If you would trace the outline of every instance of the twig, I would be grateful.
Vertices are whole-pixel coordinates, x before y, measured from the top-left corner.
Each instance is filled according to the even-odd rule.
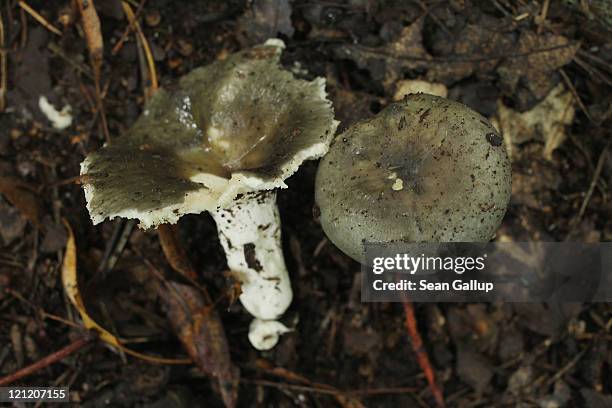
[[[128,241],[134,226],[136,225],[136,221],[132,219],[122,219],[115,224],[113,234],[110,241],[107,242],[103,257],[92,279],[92,284],[99,283],[106,279],[119,259]]]
[[[323,387],[299,385],[265,380],[243,379],[244,382],[258,385],[283,389],[290,389],[300,391],[337,396],[337,395],[360,396],[366,396],[388,394],[398,394],[413,393],[419,390],[414,387],[380,388],[356,390],[349,390],[345,391],[333,388],[334,387]]]
[[[55,55],[61,58],[81,73],[82,73],[89,78],[93,80],[94,76],[92,73],[90,68],[84,64],[76,61],[72,58],[71,58],[65,53],[63,49],[53,42],[48,42],[47,48]]]
[[[600,81],[612,87],[612,81],[608,78],[596,67],[582,59],[577,55],[573,56],[573,61],[579,66],[585,70],[589,75],[593,77],[597,77]]]
[[[41,319],[49,319],[57,321],[71,327],[78,329],[83,329],[83,327],[73,322],[56,315],[47,312],[41,307],[36,305],[29,300],[24,297],[18,292],[10,288],[6,288],[5,292],[17,299],[21,302],[29,307],[39,314]]]
[[[111,51],[111,53],[114,57],[120,50],[127,39],[128,35],[132,32],[133,27],[131,23],[126,26],[124,31],[119,39]],[[135,15],[135,19],[139,18],[145,4],[146,0],[141,0],[136,10]]]
[[[149,75],[150,85],[148,90],[145,94],[145,98],[148,100],[158,89],[158,83],[154,59],[148,42],[129,4],[125,2],[121,2],[127,18],[130,23],[133,27],[139,38],[145,53],[146,58],[149,71]]]
[[[435,14],[430,12],[430,9],[427,4],[426,4],[421,0],[416,0],[419,6],[425,14],[427,16],[433,20],[446,34],[451,35],[452,35],[449,29],[440,21]]]
[[[29,14],[42,25],[47,29],[58,36],[62,36],[62,32],[50,23],[42,16],[28,5],[24,0],[20,0],[18,4],[23,10]]]
[[[564,68],[559,68],[559,71],[565,83],[573,94],[575,100],[578,104],[583,112],[584,112],[588,119],[592,124],[596,124],[596,123],[591,116],[588,110],[582,101],[570,79],[563,69]]]
[[[77,2],[87,42],[87,44],[93,69],[96,95],[97,109],[99,111],[103,134],[106,142],[110,142],[110,135],[104,107],[101,86],[101,70],[103,59],[103,40],[101,32],[101,27],[99,18],[95,8],[93,0],[77,0]]]
[[[0,112],[3,112],[5,108],[5,100],[7,88],[7,61],[5,45],[5,32],[2,14],[0,10],[0,48],[1,46],[0,55]]]
[[[412,343],[412,347],[417,357],[417,360],[427,380],[431,392],[436,402],[437,406],[441,408],[445,407],[444,396],[436,382],[435,375],[428,356],[424,348],[422,339],[419,333],[414,311],[414,307],[412,302],[407,298],[403,300],[403,306],[405,314],[405,325]]]
[[[22,8],[20,8],[20,21],[21,25],[20,38],[20,47],[23,48],[26,46],[28,37],[28,21],[25,10]]]
[[[594,190],[596,186],[603,169],[603,167],[607,158],[608,148],[612,142],[608,142],[600,155],[590,184],[577,216],[574,220],[573,223],[574,226],[580,221],[584,214],[592,196]]]
[[[541,11],[540,15],[536,16],[535,21],[538,27],[537,31],[539,35],[542,31],[547,18],[548,13],[550,4],[550,0],[544,0]]]
[[[362,50],[373,54],[382,55],[388,58],[398,60],[417,61],[430,64],[449,63],[472,63],[485,62],[494,60],[515,59],[524,57],[540,53],[549,52],[562,49],[579,46],[580,42],[574,42],[565,44],[541,48],[528,51],[511,54],[492,54],[475,57],[470,54],[458,54],[446,57],[435,57],[431,58],[411,56],[399,56],[389,52],[372,47],[356,44],[347,45],[347,47]]]
[[[19,380],[63,359],[80,350],[97,338],[94,332],[88,332],[87,334],[61,349],[51,354],[32,364],[4,377],[0,378],[0,386],[5,386]]]
[[[550,378],[546,382],[546,387],[547,387],[553,384],[569,371],[572,367],[573,368],[584,355],[588,349],[587,347],[580,352],[571,360],[567,364],[561,368]]]
[[[599,64],[599,65],[609,73],[612,73],[612,64],[609,62],[603,59],[584,50],[580,50],[576,53],[581,56],[591,60],[592,61]]]

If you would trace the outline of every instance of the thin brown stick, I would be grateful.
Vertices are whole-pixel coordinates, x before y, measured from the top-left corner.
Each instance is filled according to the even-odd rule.
[[[417,360],[427,380],[429,387],[438,407],[443,408],[445,407],[445,403],[443,394],[438,385],[435,378],[435,374],[430,362],[429,358],[424,348],[422,339],[419,332],[416,320],[413,303],[407,298],[403,300],[403,304],[405,315],[405,323],[407,331],[412,343],[412,347],[417,357]]]
[[[28,37],[28,21],[26,13],[24,9],[20,7],[20,21],[21,25],[20,38],[20,47],[23,48],[26,46]]]
[[[111,53],[113,56],[117,54],[123,46],[129,35],[133,31],[133,26],[130,22],[126,27],[124,31],[119,39],[111,51]],[[146,0],[141,0],[136,10],[135,14],[135,18],[138,19],[143,9]]]
[[[356,390],[348,390],[344,391],[330,387],[323,387],[300,385],[264,380],[243,379],[244,382],[258,385],[283,389],[290,389],[294,390],[328,395],[361,396],[366,396],[388,394],[398,394],[413,393],[419,391],[416,387],[399,387],[379,388]]]
[[[78,329],[83,329],[83,327],[73,322],[56,315],[47,312],[41,307],[36,305],[29,300],[24,297],[18,292],[9,288],[5,289],[6,293],[7,293],[17,299],[21,302],[26,305],[39,314],[41,319],[49,319],[57,321],[71,327]]]
[[[97,107],[100,117],[100,121],[106,142],[110,142],[110,135],[107,122],[103,100],[103,94],[101,84],[101,69],[103,61],[103,40],[101,32],[101,25],[99,17],[96,11],[93,0],[77,0],[78,6],[90,56],[91,64],[93,69]]]
[[[588,110],[579,96],[574,86],[569,77],[562,68],[559,68],[559,72],[561,75],[565,83],[572,93],[575,100],[588,119],[591,123],[595,124],[595,122],[591,116]]]
[[[65,358],[82,349],[96,339],[97,337],[94,332],[88,332],[87,334],[61,349],[47,356],[32,364],[4,377],[0,378],[0,386],[4,386],[13,383]]]
[[[593,77],[597,77],[600,81],[612,87],[612,80],[607,77],[596,67],[579,57],[579,55],[575,55],[573,58],[573,61],[590,75]]]
[[[0,74],[0,112],[3,112],[5,108],[6,95],[7,89],[7,56],[5,46],[5,32],[2,14],[0,10]]]
[[[550,0],[544,0],[544,2],[542,6],[541,12],[539,15],[535,17],[535,21],[537,25],[537,31],[539,35],[542,31],[546,22],[548,14],[550,4]]]
[[[608,149],[611,142],[609,142],[604,148],[598,160],[589,188],[583,201],[578,214],[573,223],[575,227],[575,225],[580,221],[584,214],[589,203],[599,178],[601,174],[608,155]]]
[[[49,31],[59,36],[62,36],[62,32],[57,28],[50,23],[41,15],[33,9],[24,1],[20,0],[18,4],[23,10],[29,14]]]
[[[490,54],[476,57],[471,54],[458,54],[445,57],[435,57],[431,58],[411,56],[399,56],[387,51],[381,50],[374,47],[366,46],[358,44],[352,44],[348,47],[384,56],[390,59],[412,61],[417,61],[429,64],[454,63],[474,63],[498,60],[507,60],[520,58],[536,54],[574,47],[580,46],[580,42],[571,42],[571,43],[541,48],[523,52],[504,54]]]
[[[127,2],[122,2],[124,12],[128,20],[133,27],[139,38],[145,53],[146,58],[149,71],[150,86],[144,97],[148,100],[156,91],[159,87],[153,55],[147,40],[130,6]]]
[[[79,72],[83,74],[89,78],[93,80],[94,76],[91,71],[90,67],[81,62],[77,62],[75,59],[68,56],[64,50],[57,44],[53,42],[48,42],[47,48],[55,55],[61,58],[74,68]]]

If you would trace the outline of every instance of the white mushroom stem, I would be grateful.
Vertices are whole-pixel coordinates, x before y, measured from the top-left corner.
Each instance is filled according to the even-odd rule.
[[[234,275],[241,283],[242,294],[240,296],[240,301],[251,315],[263,321],[273,321],[279,318],[290,305],[292,298],[292,291],[282,249],[279,211],[276,204],[276,191],[265,191],[254,194],[246,194],[236,199],[231,207],[210,212],[216,222],[220,240],[226,254],[228,266]],[[251,330],[257,327],[257,336],[249,335],[251,342],[255,348],[262,350],[273,348],[277,340],[270,342],[271,338],[278,338],[279,330],[276,324],[251,326]],[[267,327],[274,332],[268,336],[261,331]],[[259,342],[255,339],[266,339]]]

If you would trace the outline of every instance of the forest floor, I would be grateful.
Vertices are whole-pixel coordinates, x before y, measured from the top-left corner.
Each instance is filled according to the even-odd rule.
[[[7,0],[0,5],[0,301],[0,379],[86,336],[81,319],[62,289],[62,271],[79,272],[80,293],[92,318],[131,349],[157,358],[188,359],[169,317],[173,315],[158,277],[171,269],[162,253],[157,231],[143,231],[117,219],[92,226],[79,180],[79,165],[86,155],[121,134],[136,120],[157,83],[162,87],[195,68],[272,37],[282,38],[287,46],[282,59],[287,68],[299,63],[309,78],[325,77],[341,130],[398,99],[418,80],[440,84],[437,88],[491,119],[502,131],[512,159],[514,193],[496,241],[610,241],[612,237],[612,147],[612,14],[605,2],[497,0],[298,1],[278,0],[229,1],[111,0],[94,2],[102,26],[97,31],[89,8],[82,19],[78,6],[94,1]],[[239,369],[238,406],[367,407],[436,407],[436,403],[410,344],[401,303],[360,303],[360,266],[335,248],[325,237],[313,213],[315,162],[308,162],[286,182],[289,188],[278,192],[285,254],[296,298],[283,320],[292,329],[271,352],[256,352],[246,339],[250,318],[238,302],[230,302],[233,287],[227,278],[225,259],[212,219],[206,214],[185,216],[179,221],[180,246],[193,265],[199,284],[207,287],[228,340],[217,348],[226,354],[205,357],[231,362]],[[429,303],[415,305],[417,322],[439,384],[449,407],[612,407],[612,308],[606,303],[539,304]],[[43,367],[13,384],[70,386],[72,400],[84,406],[223,407],[222,390],[194,364],[152,364],[90,339],[60,362]],[[70,105],[71,124],[59,131],[40,110],[41,95],[58,110]],[[125,247],[112,238],[116,233],[128,239]],[[70,264],[70,248],[76,248],[78,262]]]

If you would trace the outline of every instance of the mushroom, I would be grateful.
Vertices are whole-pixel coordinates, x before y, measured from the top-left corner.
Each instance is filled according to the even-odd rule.
[[[219,237],[226,254],[228,266],[241,283],[241,303],[257,320],[274,321],[284,313],[292,299],[292,291],[282,252],[280,223],[275,188],[287,188],[284,180],[296,172],[303,161],[321,157],[326,153],[338,123],[334,118],[330,100],[326,100],[325,79],[319,78],[309,81],[295,78],[291,73],[279,67],[279,58],[284,45],[281,40],[268,40],[265,44],[238,52],[221,61],[194,70],[180,79],[174,87],[159,90],[147,105],[143,114],[125,134],[86,158],[81,165],[87,207],[94,224],[116,217],[139,219],[141,228],[154,227],[162,223],[175,223],[183,214],[210,212],[217,224]],[[263,339],[262,328],[271,327],[273,337],[282,332],[276,324],[255,324],[259,334],[252,339]],[[252,344],[258,349],[271,348],[274,344],[267,341]]]
[[[412,94],[400,102],[392,104],[373,117],[355,124],[335,139],[328,153],[320,162],[316,178],[315,199],[320,211],[320,222],[325,233],[337,247],[355,260],[363,261],[362,242],[433,242],[490,241],[505,214],[511,191],[511,179],[510,166],[501,136],[484,117],[462,104],[440,97],[424,94]]]

